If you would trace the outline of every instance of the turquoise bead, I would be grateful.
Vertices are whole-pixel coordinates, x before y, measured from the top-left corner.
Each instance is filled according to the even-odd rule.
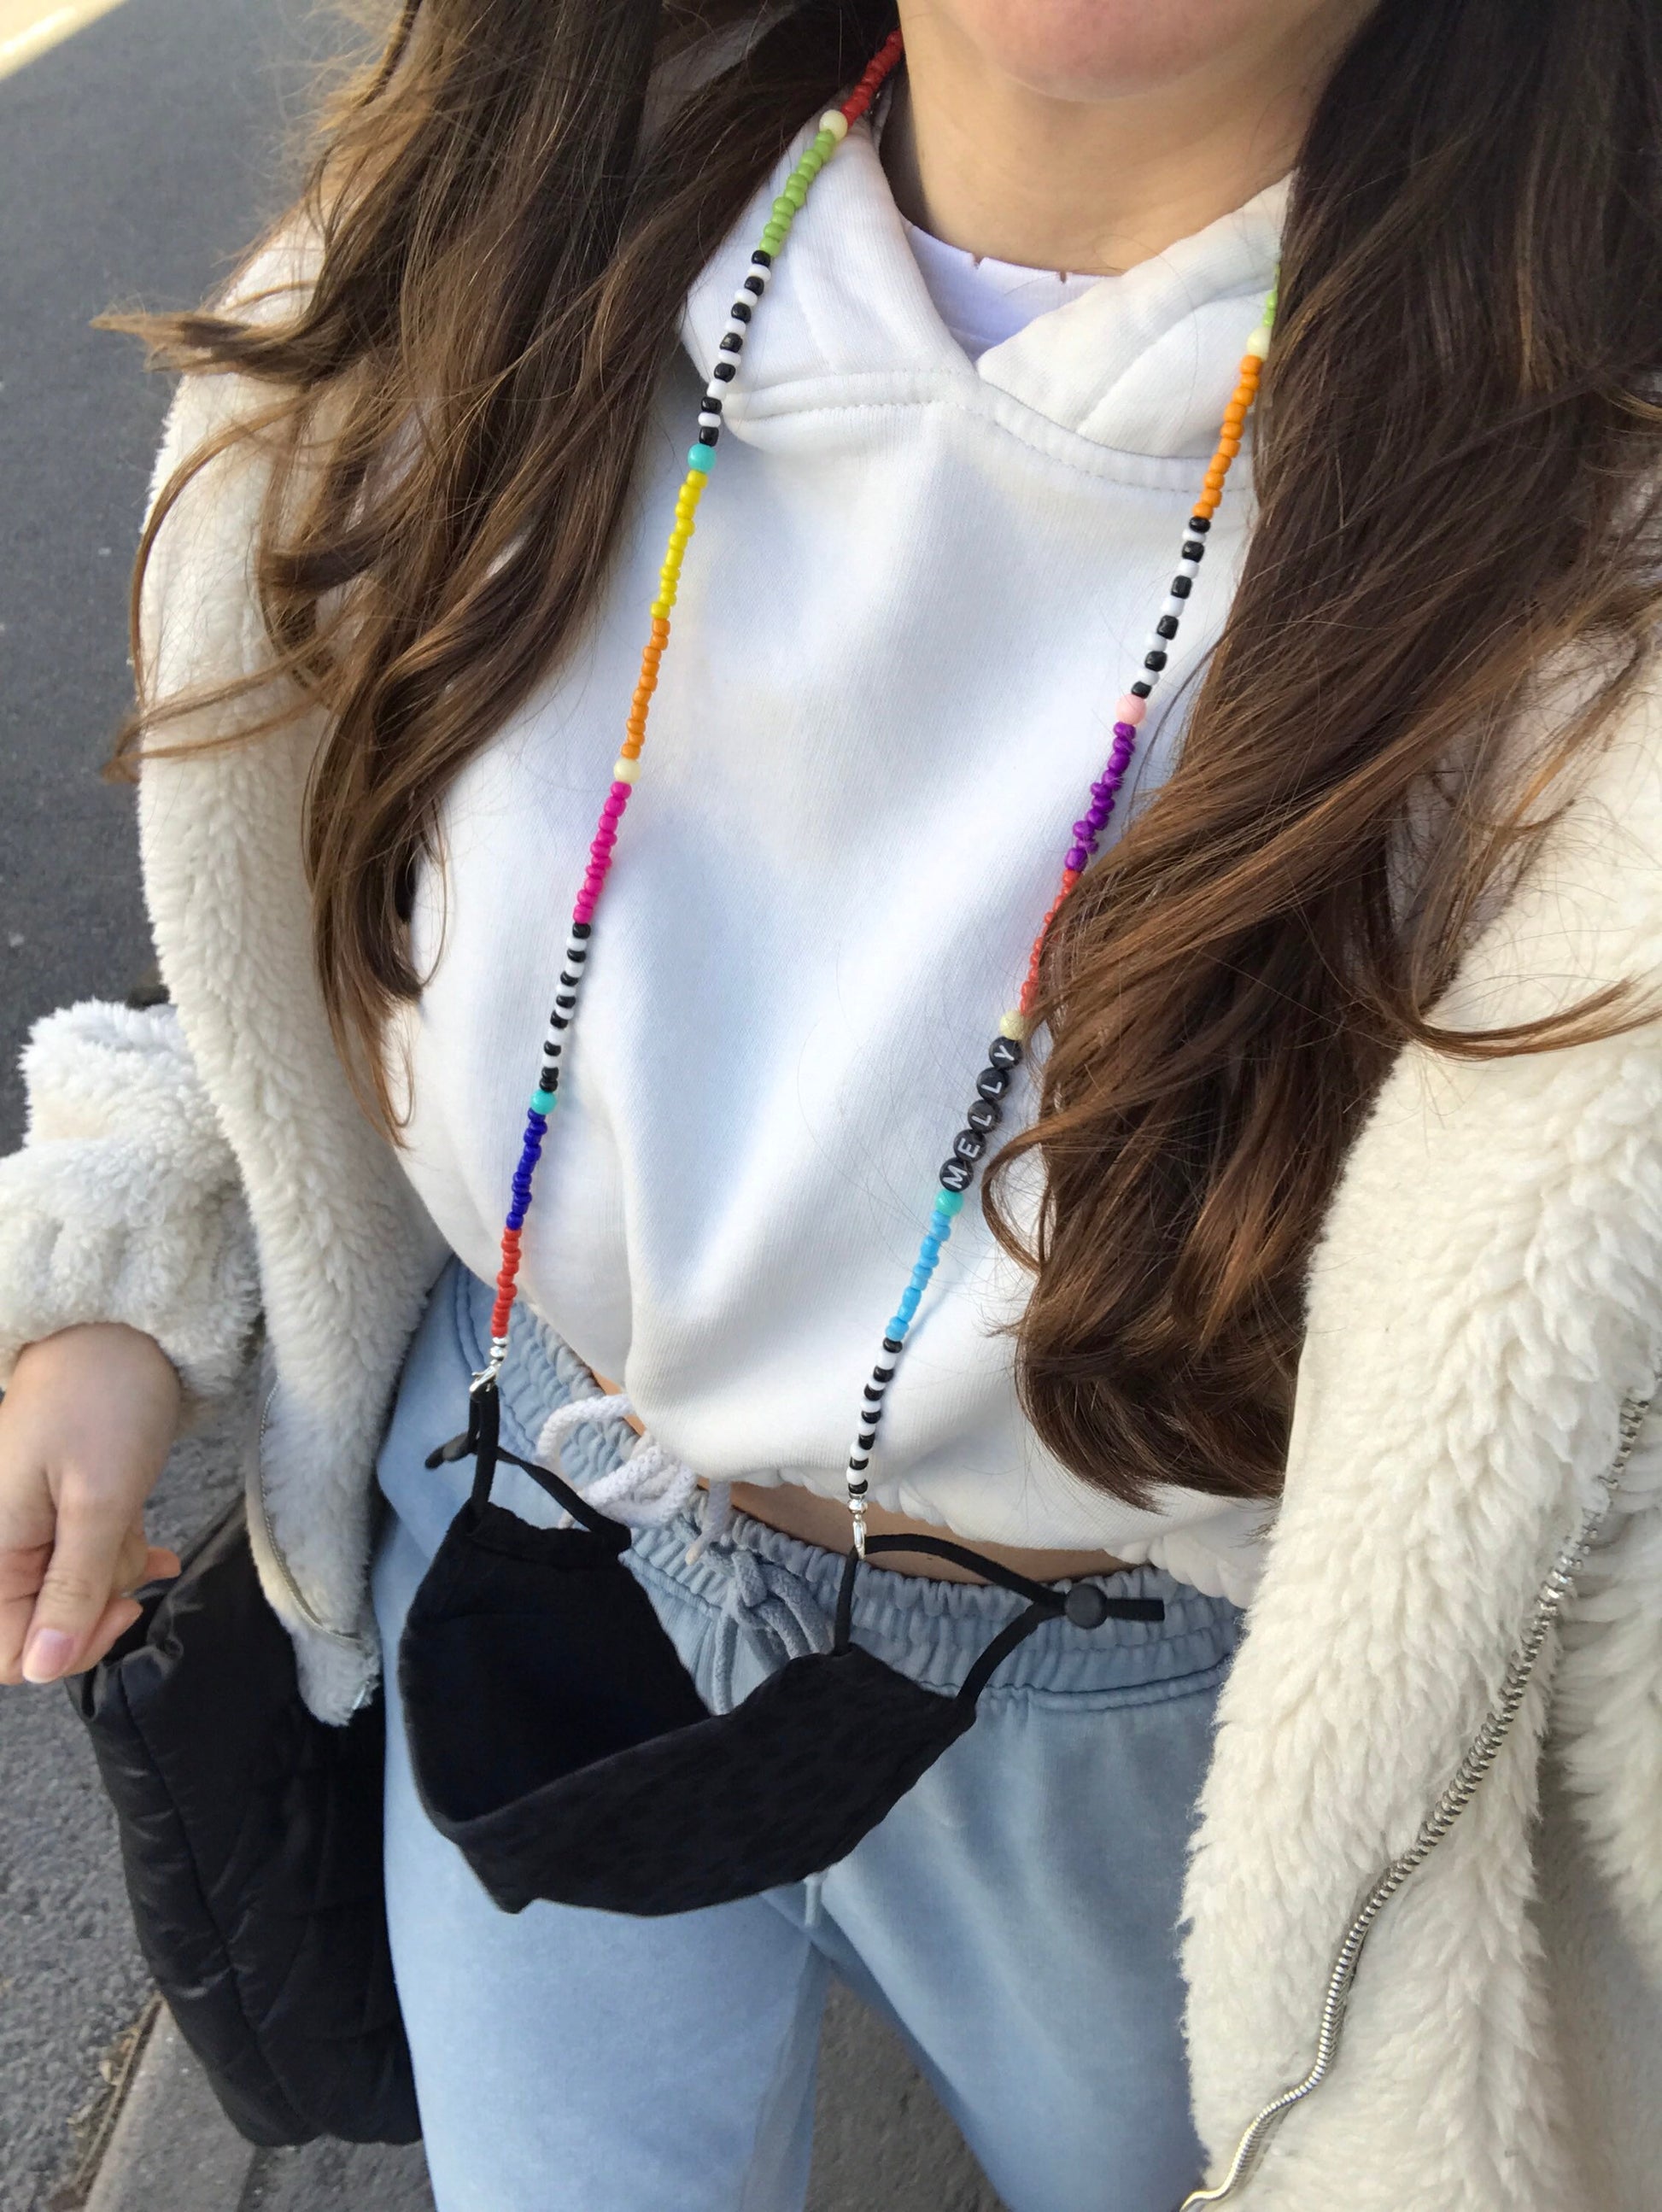
[[[708,473],[713,465],[715,448],[700,443],[690,447],[687,458],[689,466]]]
[[[539,1089],[533,1092],[531,1103],[531,1111],[545,1117],[553,1110],[557,1102],[557,1094]]]
[[[965,1193],[943,1190],[937,1194],[934,1202],[935,1211],[953,1216],[961,1212],[965,1202]]]

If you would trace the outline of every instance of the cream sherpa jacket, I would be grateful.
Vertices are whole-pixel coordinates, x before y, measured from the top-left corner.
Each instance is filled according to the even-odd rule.
[[[1222,1711],[1187,1888],[1189,2029],[1196,2118],[1231,2203],[1257,2212],[1654,2212],[1662,2205],[1662,1419],[1647,1413],[1662,1348],[1662,1022],[1608,1042],[1472,1066],[1404,1054],[1348,1160],[1314,1263],[1285,1503]],[[352,1103],[314,982],[298,826],[315,719],[245,748],[193,750],[148,770],[140,796],[146,888],[172,1007],[142,1012],[84,1004],[45,1020],[28,1048],[29,1140],[0,1167],[0,1376],[21,1344],[74,1322],[119,1318],[156,1335],[200,1399],[227,1394],[258,1339],[269,1370],[262,1437],[249,1439],[251,1515],[265,1590],[294,1635],[307,1699],[338,1721],[372,1691],[379,1664],[365,1589],[374,1458],[404,1350],[444,1255],[391,1150]],[[1515,1019],[1609,978],[1662,976],[1662,703],[1647,693],[1587,774],[1546,855],[1474,951],[1450,1012]],[[205,471],[162,532],[145,599],[149,651],[167,693],[262,666],[265,645],[247,574],[264,477],[259,452],[238,448]],[[235,410],[234,380],[191,383],[174,410],[161,471]],[[222,735],[225,719],[198,715],[186,737]]]

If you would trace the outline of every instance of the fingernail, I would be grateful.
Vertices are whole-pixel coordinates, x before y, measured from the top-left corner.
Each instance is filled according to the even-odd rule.
[[[24,1654],[22,1672],[27,1681],[40,1684],[52,1681],[65,1670],[75,1651],[75,1640],[64,1632],[42,1629],[36,1632],[29,1640]]]

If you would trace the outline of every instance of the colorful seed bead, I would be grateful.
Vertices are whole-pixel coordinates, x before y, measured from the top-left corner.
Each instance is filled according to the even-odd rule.
[[[897,31],[885,42],[841,108],[827,112],[773,205],[732,307],[698,414],[697,441],[691,447],[650,615],[650,628],[619,750],[574,908],[571,931],[539,1084],[533,1097],[501,1246],[501,1262],[490,1323],[490,1375],[498,1370],[505,1356],[521,1256],[521,1237],[550,1111],[556,1102],[558,1059],[576,1006],[576,994],[594,913],[609,871],[619,823],[638,776],[638,763],[678,590],[684,554],[720,440],[725,386],[734,378],[752,314],[770,276],[772,264],[817,175],[861,116],[900,58],[903,40]]]

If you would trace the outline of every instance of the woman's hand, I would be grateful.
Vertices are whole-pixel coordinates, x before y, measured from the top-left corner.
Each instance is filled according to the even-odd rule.
[[[178,1432],[181,1392],[173,1364],[151,1337],[121,1324],[70,1328],[25,1347],[0,1406],[0,1683],[46,1682],[92,1666],[137,1618],[140,1609],[126,1594],[144,1582],[180,1571],[176,1554],[146,1545],[142,1513]]]

